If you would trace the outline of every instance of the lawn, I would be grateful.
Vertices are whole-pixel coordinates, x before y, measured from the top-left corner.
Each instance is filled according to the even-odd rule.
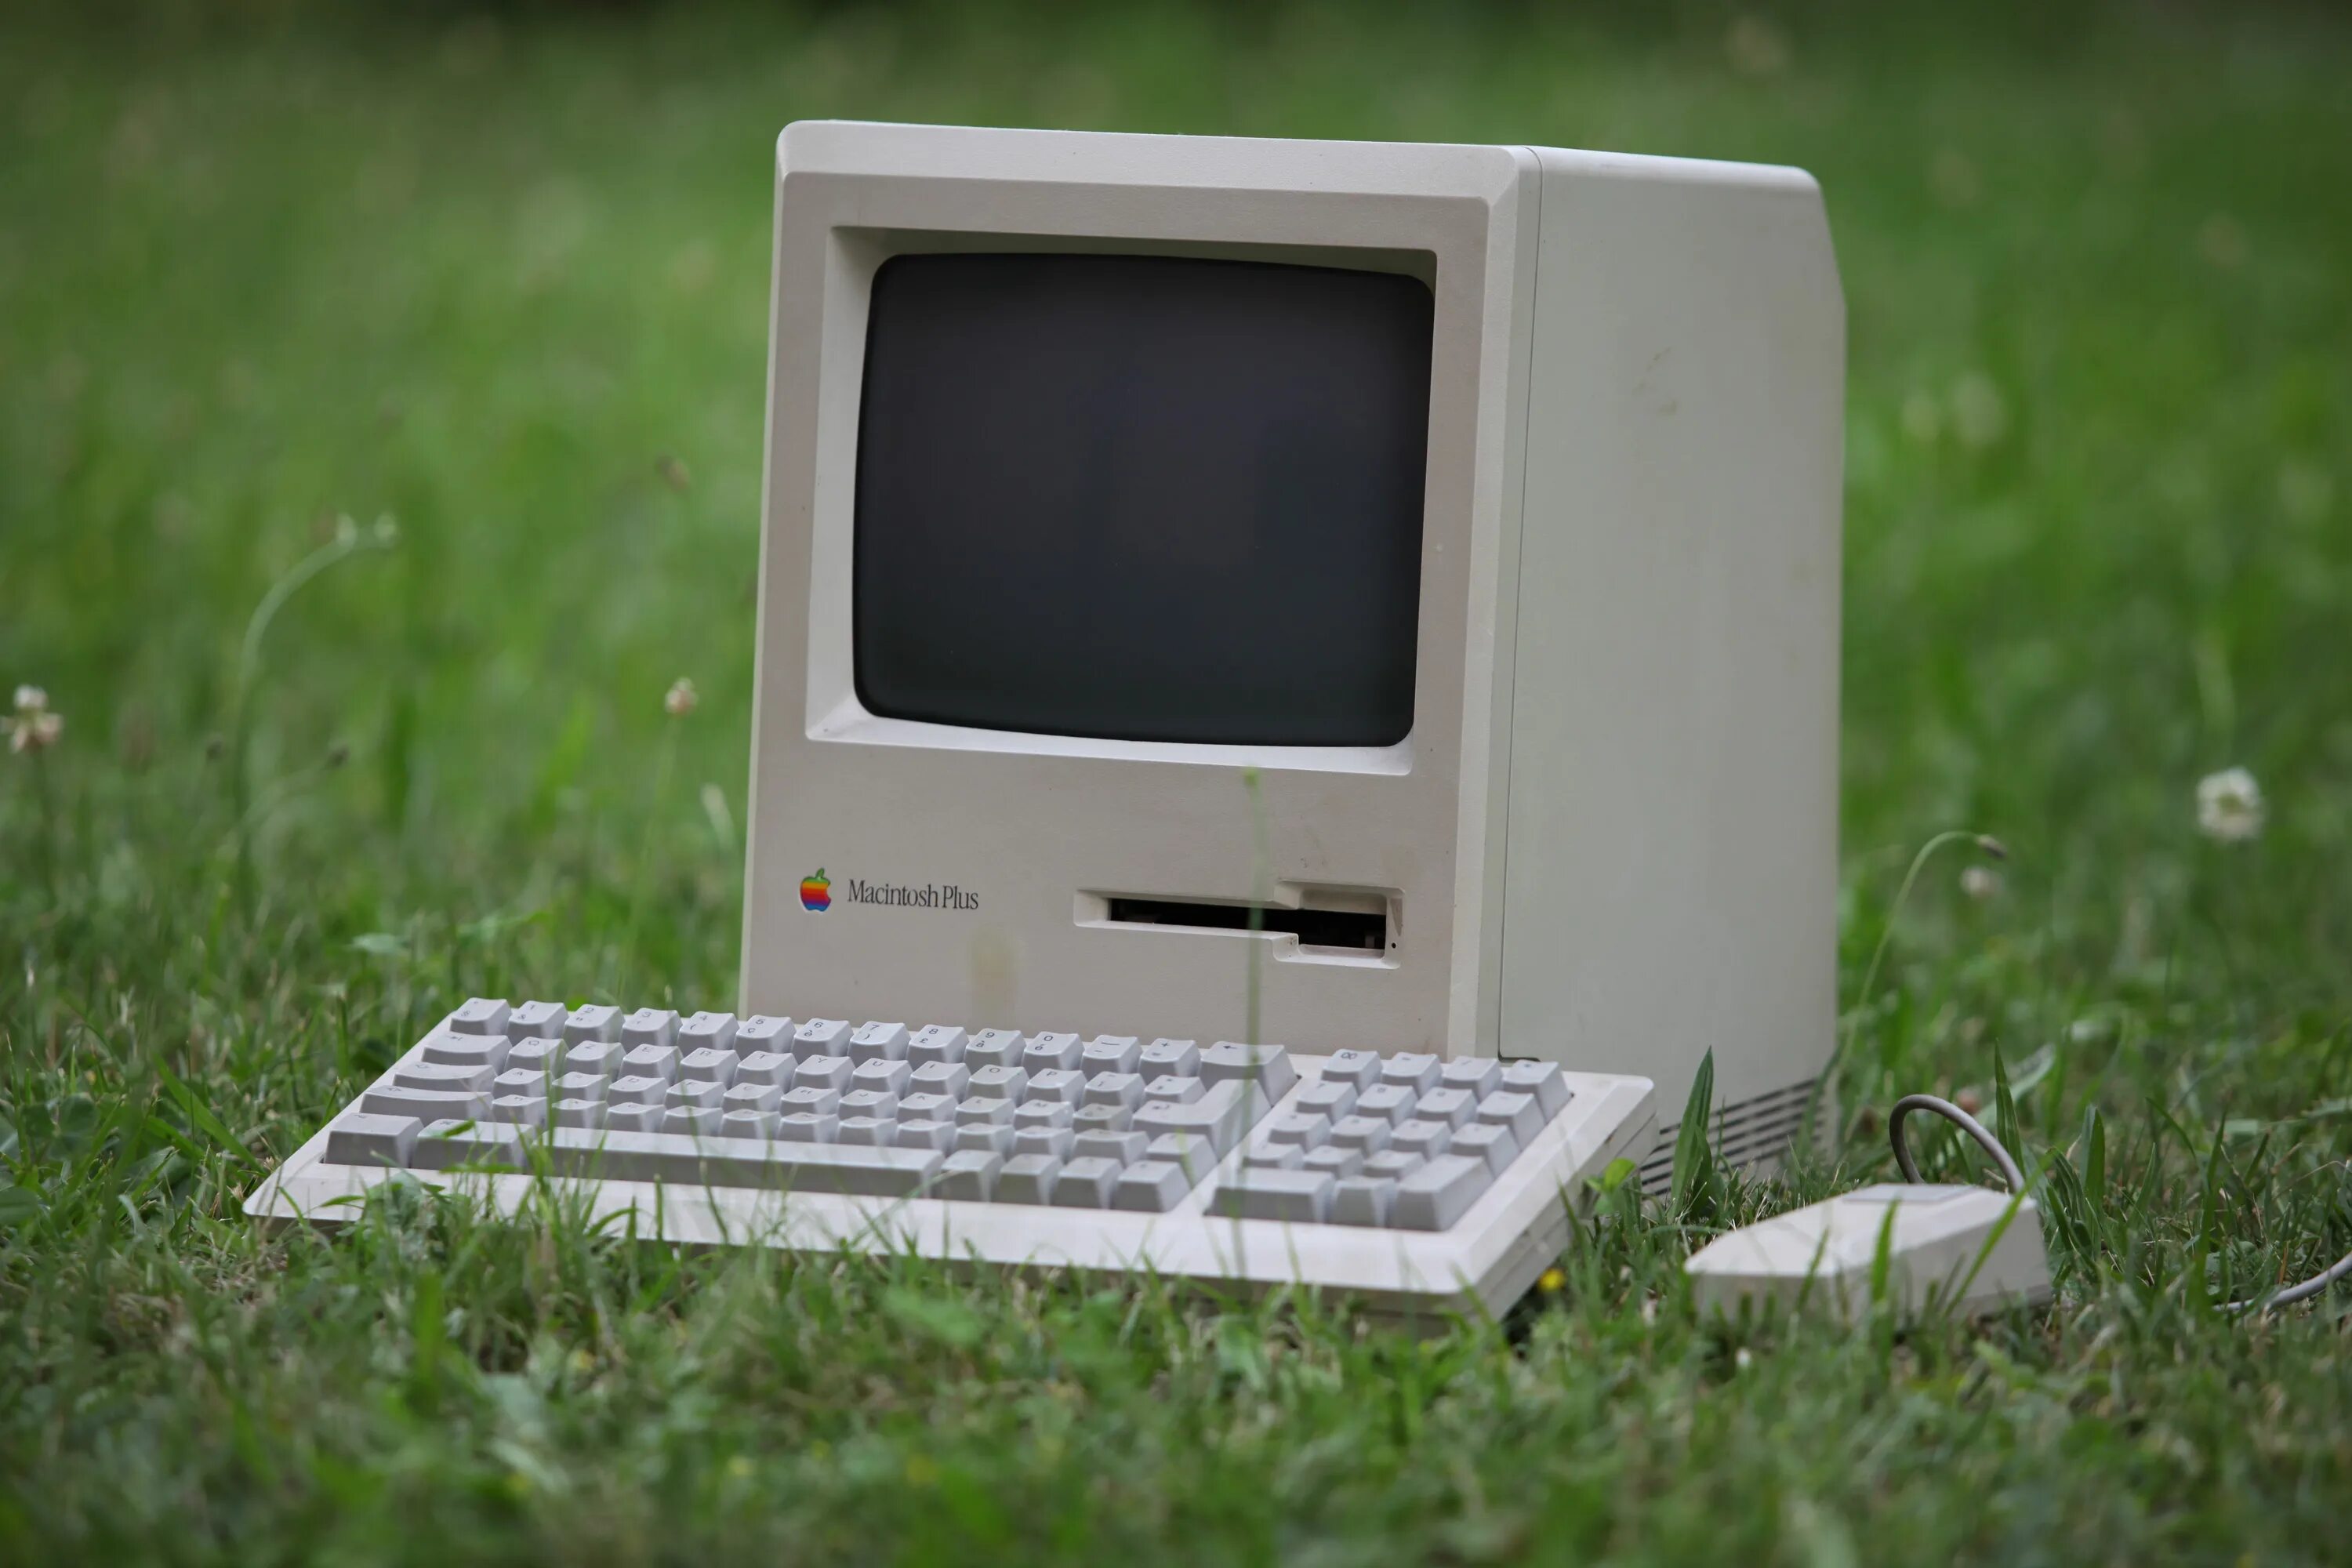
[[[2352,1287],[2274,1317],[2231,1319],[2210,1303],[2316,1269],[2352,1243],[2352,26],[2310,7],[1842,7],[1749,16],[1704,2],[1568,19],[1547,8],[811,6],[773,16],[659,8],[200,6],[28,5],[0,18],[0,683],[42,686],[63,731],[0,767],[0,1562],[1542,1561],[1948,1563],[2344,1559],[2352,1473]],[[740,881],[773,135],[818,115],[1199,132],[1539,142],[1801,163],[1825,185],[1850,310],[1842,988],[1852,1037],[1843,1152],[1782,1184],[1700,1184],[1683,1211],[1613,1203],[1519,1312],[1422,1341],[1364,1328],[1331,1301],[1223,1302],[1110,1279],[953,1279],[917,1265],[633,1248],[553,1212],[506,1228],[420,1201],[382,1205],[341,1238],[257,1234],[241,1196],[446,1007],[471,994],[731,1004]],[[1678,1263],[1720,1227],[1887,1169],[1876,1114],[1901,1091],[1939,1086],[1993,1105],[2000,1063],[2050,1211],[2057,1303],[1980,1324],[1723,1327],[1694,1316]],[[2200,834],[2197,780],[2236,764],[2261,781],[2267,821],[2245,842]],[[2009,859],[1945,851],[1894,911],[1912,852],[1949,827],[1998,835]]]

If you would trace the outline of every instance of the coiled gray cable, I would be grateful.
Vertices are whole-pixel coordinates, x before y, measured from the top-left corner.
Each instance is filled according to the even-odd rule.
[[[2020,1166],[1998,1139],[1969,1112],[1949,1100],[1929,1094],[1910,1094],[1897,1100],[1889,1116],[1888,1134],[1895,1161],[1908,1183],[1920,1184],[1923,1180],[1912,1158],[1903,1133],[1904,1120],[1915,1110],[1925,1110],[1950,1121],[1968,1134],[1995,1163],[2012,1194],[2023,1194],[2028,1184]],[[2222,1310],[2232,1313],[2273,1310],[2303,1301],[2352,1274],[2352,1254],[2348,1254],[2326,1269],[2306,1279],[2266,1297],[2250,1298],[2223,1304]]]

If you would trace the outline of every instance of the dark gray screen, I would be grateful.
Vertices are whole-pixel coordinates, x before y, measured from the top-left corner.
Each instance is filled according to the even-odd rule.
[[[1210,743],[1384,746],[1403,739],[1412,722],[1433,304],[1428,287],[1405,275],[1155,256],[928,253],[888,259],[873,279],[857,459],[853,606],[857,692],[867,710],[885,716],[1031,732]]]

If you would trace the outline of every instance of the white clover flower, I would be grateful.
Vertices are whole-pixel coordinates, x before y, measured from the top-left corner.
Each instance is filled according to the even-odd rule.
[[[1976,901],[1988,901],[1999,896],[2003,889],[2003,879],[1999,872],[1989,867],[1972,864],[1961,870],[1958,879],[1959,888],[1965,896]]]
[[[668,689],[663,701],[666,712],[674,717],[682,717],[692,712],[698,704],[698,696],[690,678],[680,677]]]
[[[2246,842],[2259,836],[2265,821],[2265,807],[2260,786],[2252,773],[2242,767],[2234,767],[2208,775],[2200,781],[2196,792],[2199,829],[2213,840],[2224,843]]]
[[[41,688],[21,684],[14,692],[15,712],[8,724],[10,751],[16,753],[37,752],[55,745],[62,735],[63,716],[48,710],[47,692]]]

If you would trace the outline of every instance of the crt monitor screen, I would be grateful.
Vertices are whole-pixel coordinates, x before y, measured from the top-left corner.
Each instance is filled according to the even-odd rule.
[[[890,258],[872,280],[857,455],[853,614],[856,689],[867,710],[887,717],[1045,734],[1198,743],[1378,747],[1401,742],[1412,726],[1433,316],[1431,289],[1412,276],[1313,266],[1139,255],[939,253]]]

